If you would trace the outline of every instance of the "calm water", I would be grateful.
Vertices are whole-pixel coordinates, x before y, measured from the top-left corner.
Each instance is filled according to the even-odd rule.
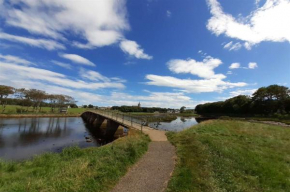
[[[177,119],[170,122],[159,122],[161,123],[155,122],[149,123],[149,126],[152,127],[163,130],[172,131],[180,131],[186,128],[188,128],[198,123],[194,117],[177,117]]]
[[[67,118],[22,118],[0,119],[0,158],[11,160],[17,160],[29,158],[36,154],[40,154],[44,152],[60,152],[64,147],[77,145],[82,148],[96,146],[100,146],[99,142],[98,135],[88,127],[87,128],[81,117],[69,117]],[[86,142],[86,137],[90,137],[92,142]]]

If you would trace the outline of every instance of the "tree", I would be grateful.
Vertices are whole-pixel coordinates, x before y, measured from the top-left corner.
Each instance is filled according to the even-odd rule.
[[[53,94],[49,94],[48,96],[47,94],[47,100],[51,101],[50,102],[51,112],[54,112],[55,106],[56,108],[57,99],[57,95]]]
[[[187,107],[183,106],[180,108],[180,113],[184,113],[184,112],[186,108]]]
[[[90,105],[89,103],[88,108],[93,108],[94,107],[91,103]]]
[[[2,114],[5,111],[6,105],[5,106],[6,102],[5,101],[8,96],[14,93],[14,88],[9,86],[1,85],[0,86],[0,104],[1,104],[3,108],[2,110]]]
[[[40,111],[41,111],[41,103],[45,100],[47,99],[47,94],[43,91],[35,89],[30,89],[24,92],[26,93],[26,98],[27,98],[33,102],[33,110],[37,110],[38,106]]]

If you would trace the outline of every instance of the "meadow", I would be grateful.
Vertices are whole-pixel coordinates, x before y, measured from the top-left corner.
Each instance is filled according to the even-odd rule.
[[[197,125],[178,133],[169,132],[167,135],[170,141],[176,146],[178,159],[174,173],[169,183],[167,191],[188,191],[192,192],[199,191],[203,192],[236,191],[254,192],[259,191],[267,191],[271,192],[276,191],[290,191],[290,129],[283,127],[242,121],[210,120]]]

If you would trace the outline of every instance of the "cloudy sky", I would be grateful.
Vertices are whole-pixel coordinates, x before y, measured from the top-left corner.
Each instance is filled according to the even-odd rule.
[[[99,106],[126,105],[135,105],[140,101],[143,106],[155,106],[180,108],[181,106],[192,107],[200,103],[222,100],[241,94],[249,95],[262,86],[277,84],[290,86],[290,0],[242,0],[233,2],[224,0],[118,0],[12,0],[8,1],[0,0],[0,84],[8,85],[20,88],[35,88],[43,90],[49,93],[60,93],[74,96],[79,104],[93,104]]]

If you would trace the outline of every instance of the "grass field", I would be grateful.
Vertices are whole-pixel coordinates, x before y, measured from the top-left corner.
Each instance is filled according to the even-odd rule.
[[[51,192],[59,191],[66,192],[75,192],[73,191],[84,192],[92,191],[99,192],[105,192],[110,190],[126,172],[128,168],[136,162],[147,150],[149,139],[148,137],[137,132],[134,135],[118,139],[112,143],[99,148],[93,148],[81,149],[77,147],[67,148],[61,153],[50,153],[41,155],[36,157],[32,160],[28,160],[21,162],[8,162],[0,161],[0,191],[7,192],[17,191],[18,192],[31,191],[36,192],[40,191]]]
[[[191,128],[178,133],[168,133],[168,138],[177,148],[178,161],[172,178],[169,183],[167,191],[183,191],[192,192],[199,191],[203,192],[236,191],[254,192],[258,191],[279,192],[290,192],[290,129],[277,126],[239,121],[211,120],[197,125]]]
[[[17,109],[21,109],[21,106],[13,105],[7,105],[5,109],[4,113],[2,113],[3,108],[4,107],[0,106],[0,114],[34,114],[60,114],[59,111],[59,110],[57,107],[54,111],[56,112],[52,112],[50,107],[42,107],[42,108],[40,112],[33,112],[33,108],[31,107],[22,107],[23,111],[23,113],[17,113]],[[80,114],[85,111],[90,109],[86,108],[69,108],[67,114],[72,115],[76,114]],[[29,110],[26,112],[24,112],[24,110]]]

